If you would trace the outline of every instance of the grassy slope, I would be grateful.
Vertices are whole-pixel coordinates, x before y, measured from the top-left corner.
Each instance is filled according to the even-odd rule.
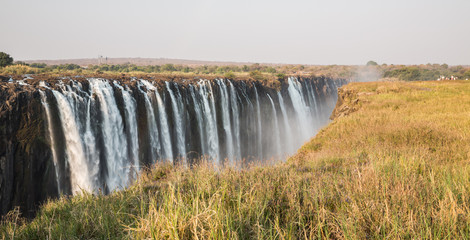
[[[350,84],[344,88],[346,98],[338,109],[356,109],[354,113],[336,119],[286,163],[237,171],[231,169],[215,170],[209,165],[196,166],[192,170],[164,165],[157,166],[136,184],[127,190],[107,196],[86,195],[46,203],[34,221],[24,224],[13,211],[0,227],[0,236],[32,239],[48,237],[52,239],[111,238],[169,238],[173,239],[202,238],[313,238],[317,237],[346,238],[454,238],[470,236],[470,165],[470,81],[400,83],[394,82]]]

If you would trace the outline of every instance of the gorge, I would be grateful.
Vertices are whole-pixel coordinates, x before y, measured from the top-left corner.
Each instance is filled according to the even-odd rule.
[[[272,159],[282,159],[293,153],[321,127],[326,123],[335,105],[337,97],[337,88],[346,83],[344,79],[330,79],[322,77],[289,77],[279,81],[276,86],[269,86],[258,81],[219,79],[206,80],[202,79],[171,81],[131,78],[125,79],[70,77],[42,80],[27,77],[21,80],[3,78],[0,84],[0,194],[1,216],[16,206],[27,216],[33,215],[39,203],[50,197],[77,194],[83,190],[94,193],[107,193],[124,188],[133,182],[142,168],[158,162],[167,162],[190,165],[202,159],[218,165],[240,166],[247,163]]]

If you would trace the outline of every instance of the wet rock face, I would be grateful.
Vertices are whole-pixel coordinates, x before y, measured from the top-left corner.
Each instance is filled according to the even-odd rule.
[[[301,139],[293,143],[283,142],[291,136],[298,137],[295,131],[304,132],[307,128],[313,130],[325,124],[335,105],[337,96],[337,89],[347,81],[322,78],[299,78],[281,81],[280,88],[274,89],[259,82],[216,80],[202,82],[154,82],[155,90],[151,90],[152,86],[143,84],[136,79],[119,79],[116,86],[111,79],[107,88],[97,89],[97,85],[84,78],[60,79],[63,83],[58,85],[58,79],[40,79],[47,83],[47,88],[36,79],[11,82],[10,78],[0,76],[0,216],[18,206],[25,217],[33,217],[39,205],[49,198],[54,198],[62,194],[73,194],[74,181],[79,173],[73,172],[73,166],[68,158],[66,133],[61,116],[63,110],[58,103],[57,95],[67,96],[75,115],[77,127],[81,137],[88,136],[81,140],[85,158],[94,155],[95,165],[87,166],[93,191],[99,189],[105,193],[125,187],[115,183],[128,184],[124,181],[120,182],[110,176],[121,168],[112,167],[121,164],[123,169],[132,166],[148,166],[166,156],[180,156],[183,150],[186,154],[184,161],[190,164],[199,159],[202,154],[215,156],[218,163],[273,157],[275,152],[279,153],[275,146],[281,146],[286,154],[294,150],[306,139]],[[109,134],[116,132],[126,136],[114,145],[110,145]],[[134,179],[136,175],[123,171],[119,177]],[[122,153],[111,158],[110,146]],[[43,102],[44,97],[50,108],[50,115],[46,114]],[[303,110],[293,105],[297,101],[305,105]],[[315,127],[297,125],[313,121]],[[91,138],[94,142],[89,150],[85,145]],[[302,120],[300,110],[309,113]],[[123,161],[110,163],[117,156]],[[51,143],[51,134],[56,140],[53,147]],[[109,133],[103,130],[110,126]],[[129,121],[134,115],[135,121]],[[107,93],[107,97],[100,96]]]
[[[0,212],[2,215],[6,213],[14,207],[18,206],[25,216],[32,216],[39,203],[44,201],[48,197],[52,197],[57,196],[55,176],[53,173],[54,167],[50,161],[51,153],[48,143],[45,139],[43,117],[43,111],[36,92],[31,89],[25,89],[15,86],[2,86],[0,90],[0,185]]]

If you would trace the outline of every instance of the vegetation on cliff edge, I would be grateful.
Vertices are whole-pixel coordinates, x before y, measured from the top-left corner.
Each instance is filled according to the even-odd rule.
[[[332,78],[336,78],[347,79],[351,81],[376,81],[382,78],[388,79],[410,81],[445,80],[470,79],[470,66],[451,66],[444,64],[401,65],[387,64],[380,65],[374,61],[368,61],[365,66],[355,65],[317,65],[283,64],[261,64],[257,63],[245,65],[182,65],[169,63],[161,65],[138,65],[129,63],[123,64],[104,64],[81,66],[77,64],[71,63],[56,65],[49,65],[37,62],[29,63],[18,61],[13,63],[13,58],[6,53],[0,52],[0,75],[5,75],[16,76],[28,74],[38,74],[59,75],[95,77],[103,74],[110,75],[117,75],[140,76],[144,74],[154,74],[166,76],[183,77],[227,78],[230,79],[249,79],[257,81],[273,83],[278,79],[284,79],[287,75],[302,76],[322,76]]]
[[[343,96],[337,107],[336,118],[286,162],[267,166],[253,166],[238,171],[232,168],[216,169],[209,164],[202,164],[189,168],[160,164],[143,174],[139,181],[128,189],[107,196],[87,194],[50,201],[43,206],[35,219],[31,221],[23,219],[13,210],[0,225],[0,234],[3,238],[38,239],[77,239],[90,238],[109,239],[124,238],[187,239],[209,238],[222,239],[305,239],[320,238],[359,239],[368,238],[379,239],[466,238],[470,237],[470,96],[470,83],[466,81],[445,81],[441,82],[391,82],[353,83],[342,88]]]

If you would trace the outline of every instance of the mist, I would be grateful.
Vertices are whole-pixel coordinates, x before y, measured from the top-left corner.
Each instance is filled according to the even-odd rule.
[[[378,66],[358,66],[353,78],[354,81],[359,82],[368,82],[377,81],[383,77],[383,73],[382,72],[379,68]]]

